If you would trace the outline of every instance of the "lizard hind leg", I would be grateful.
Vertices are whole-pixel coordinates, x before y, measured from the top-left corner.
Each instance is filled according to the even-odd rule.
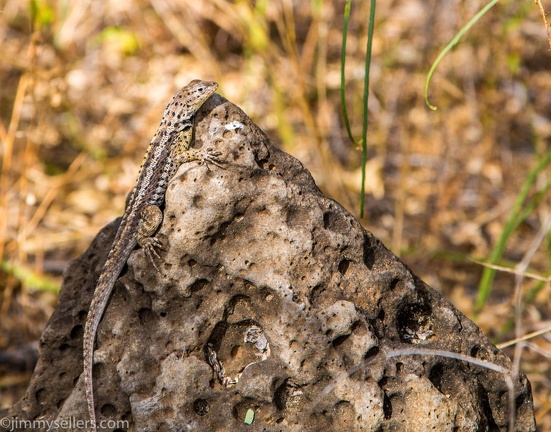
[[[161,272],[155,260],[162,260],[157,250],[166,250],[166,245],[162,238],[154,236],[155,232],[160,225],[163,219],[162,211],[157,205],[146,205],[141,211],[141,215],[138,230],[138,237],[137,241],[139,246],[143,249],[146,256],[158,272]]]

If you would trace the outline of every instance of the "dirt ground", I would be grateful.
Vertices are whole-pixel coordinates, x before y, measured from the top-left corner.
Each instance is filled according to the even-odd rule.
[[[319,0],[233,1],[138,0],[131,2],[79,0],[72,2],[2,0],[0,4],[0,165],[0,353],[17,351],[24,360],[0,364],[0,408],[9,406],[21,397],[31,373],[33,348],[56,303],[63,267],[84,250],[101,227],[123,213],[126,195],[132,187],[144,152],[174,91],[194,78],[211,79],[220,83],[219,93],[241,107],[281,148],[300,159],[312,173],[321,190],[360,217],[361,152],[347,137],[339,94],[344,1]],[[439,110],[429,110],[422,99],[427,71],[442,49],[486,3],[481,1],[396,0],[378,3],[375,20],[368,116],[366,196],[362,223],[418,274],[478,324],[496,345],[551,327],[551,237],[548,224],[551,212],[551,170],[549,160],[551,133],[551,54],[540,10],[535,2],[498,2],[441,62],[430,84],[429,97]],[[370,2],[352,0],[346,63],[346,100],[354,138],[361,137],[364,69]],[[522,350],[514,345],[504,349],[512,358],[515,354],[533,386],[538,431],[551,431],[551,332],[528,339]],[[485,261],[499,265],[486,300],[475,306]],[[507,230],[501,252],[496,249]]]

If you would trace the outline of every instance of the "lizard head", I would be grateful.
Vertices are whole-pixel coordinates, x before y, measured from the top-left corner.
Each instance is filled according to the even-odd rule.
[[[217,90],[218,86],[217,82],[211,81],[204,81],[196,79],[197,80],[192,80],[189,84],[179,91],[183,93],[186,100],[193,101],[192,105],[196,106],[195,111]]]
[[[218,83],[211,81],[196,80],[191,81],[190,83],[178,91],[166,108],[161,125],[178,132],[191,127],[191,120],[198,110],[209,97],[214,94],[218,87]]]

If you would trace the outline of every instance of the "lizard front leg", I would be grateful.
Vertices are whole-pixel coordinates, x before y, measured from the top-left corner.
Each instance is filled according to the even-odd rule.
[[[177,166],[194,161],[198,161],[207,165],[210,163],[224,169],[222,165],[223,161],[219,157],[222,152],[212,149],[214,148],[198,149],[190,148],[190,145],[193,140],[193,130],[191,127],[187,127],[179,132],[172,151],[172,155],[174,158]]]
[[[209,148],[203,149],[190,149],[180,153],[176,153],[175,158],[178,165],[191,162],[193,161],[197,161],[202,164],[204,163],[208,169],[208,164],[211,164],[223,169],[226,168],[221,164],[225,163],[218,157],[222,154],[220,151]]]
[[[146,255],[156,269],[159,270],[154,258],[161,259],[157,251],[159,249],[164,250],[165,246],[162,240],[154,236],[156,231],[162,222],[163,216],[161,209],[157,205],[149,204],[142,208],[138,228],[137,242],[139,246],[143,248]],[[207,165],[207,169],[209,163],[219,167],[224,168],[221,164],[224,163],[219,157],[222,153],[209,147],[205,150],[191,149],[180,152],[181,148],[177,148],[173,154],[175,161],[175,166],[177,166],[194,161],[198,161]]]

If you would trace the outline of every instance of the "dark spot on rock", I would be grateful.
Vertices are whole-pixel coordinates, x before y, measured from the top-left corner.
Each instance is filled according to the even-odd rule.
[[[348,335],[343,335],[336,338],[332,341],[332,344],[335,348],[339,346],[345,342],[350,336],[350,334],[346,334]]]
[[[389,286],[390,290],[394,290],[396,287],[401,281],[401,279],[395,278],[390,282]]]
[[[138,311],[139,322],[140,320],[141,325],[145,326],[146,327],[150,325],[154,322],[155,322],[155,315],[151,309],[147,308],[143,308]]]
[[[204,287],[208,285],[209,281],[205,279],[197,279],[190,287],[190,289],[192,293],[195,293],[203,289]]]
[[[369,236],[364,232],[363,253],[363,261],[365,265],[368,269],[372,269],[373,266],[376,260],[375,246],[373,245]]]
[[[36,390],[35,393],[36,400],[40,401],[44,400],[45,397],[47,392],[46,391],[44,388],[40,388]]]
[[[491,361],[491,356],[490,352],[486,348],[477,344],[471,348],[470,352],[471,356],[481,360],[490,361]]]
[[[440,363],[435,364],[430,370],[428,377],[432,384],[442,393],[442,381],[444,374],[444,366]]]
[[[266,170],[266,169],[270,169],[269,164],[269,154],[264,157],[260,159],[257,159],[255,156],[255,161],[259,168]]]
[[[325,286],[322,284],[318,284],[310,290],[310,292],[308,296],[309,301],[311,305],[314,305],[316,302],[321,293],[325,291]]]
[[[323,218],[324,228],[334,232],[343,233],[350,229],[347,220],[343,218],[341,213],[334,211],[328,211],[324,213]]]
[[[274,402],[276,406],[279,410],[283,410],[287,408],[286,407],[288,397],[287,384],[287,380],[285,380],[279,384],[280,385],[276,384],[276,388],[274,392]]]
[[[100,411],[103,416],[108,418],[115,417],[117,413],[116,407],[113,405],[108,403],[101,406]]]
[[[302,213],[301,209],[297,206],[291,205],[286,208],[286,217],[285,221],[287,226],[291,228],[301,229],[304,225],[308,216]]]
[[[193,408],[196,414],[202,416],[206,415],[209,411],[209,406],[208,402],[204,399],[196,399],[193,403]]]
[[[226,222],[221,223],[215,233],[211,236],[210,241],[210,246],[214,245],[217,241],[221,241],[225,239],[226,235],[226,231],[230,225],[231,225],[232,221],[224,221]]]
[[[403,341],[410,342],[414,339],[421,338],[424,336],[429,329],[431,322],[431,316],[432,310],[428,304],[422,303],[413,303],[411,304],[406,304],[399,309],[396,316],[396,324],[398,333]]]
[[[71,329],[70,336],[73,339],[77,338],[81,338],[83,334],[83,326],[81,325],[76,325]]]
[[[346,259],[341,260],[338,266],[338,269],[340,273],[344,276],[346,273],[349,267],[351,261],[345,258]]]
[[[493,416],[492,411],[488,397],[488,394],[482,385],[478,384],[478,394],[482,407],[482,417],[479,422],[478,426],[478,430],[482,430],[497,431],[501,430],[498,426]],[[507,400],[506,396],[503,400]]]
[[[386,392],[383,392],[383,413],[386,420],[389,420],[392,416],[392,405],[391,401]]]
[[[369,360],[375,357],[379,354],[380,350],[378,346],[373,346],[366,352],[364,356],[364,360]]]

